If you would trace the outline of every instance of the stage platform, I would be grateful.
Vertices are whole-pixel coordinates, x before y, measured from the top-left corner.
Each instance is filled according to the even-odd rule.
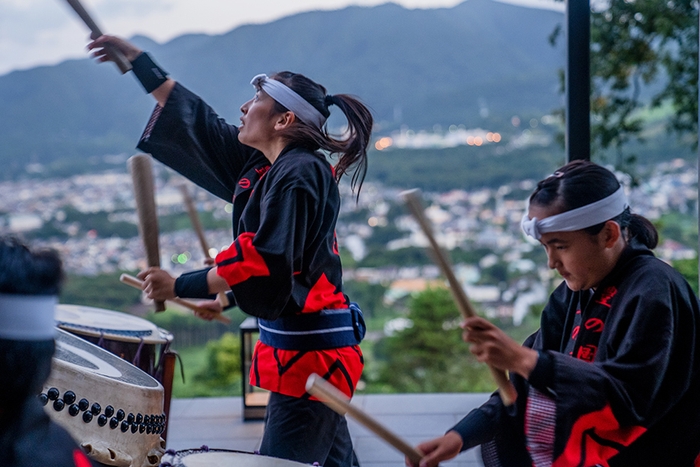
[[[257,449],[263,433],[263,423],[259,421],[242,421],[242,399],[238,397],[225,398],[172,399],[167,448],[177,450],[195,448],[206,445],[212,448],[232,449],[251,452]],[[351,402],[411,444],[415,444],[441,435],[470,411],[488,398],[488,394],[432,394],[358,395]],[[349,425],[355,449],[362,467],[401,467],[405,465],[403,455],[372,433],[349,418]],[[457,467],[473,467],[482,466],[477,449],[472,449],[441,465]]]

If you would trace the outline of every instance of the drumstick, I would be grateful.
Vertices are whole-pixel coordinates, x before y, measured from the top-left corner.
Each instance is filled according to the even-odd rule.
[[[209,247],[198,215],[193,201],[185,184],[181,184],[180,187],[188,214],[196,234],[198,237],[203,250],[203,252],[206,258],[210,258]],[[217,296],[220,303],[225,309],[230,303],[225,292],[219,292]]]
[[[66,0],[67,2],[89,28],[92,33],[92,38],[95,39],[103,34],[101,30],[80,2],[79,0]],[[108,51],[108,53],[114,60],[119,69],[124,74],[133,68],[130,62],[121,51],[110,44],[105,44],[104,48]]]
[[[129,158],[127,162],[132,177],[136,208],[139,222],[138,226],[145,249],[148,267],[160,267],[159,233],[154,191],[154,182],[150,156],[146,154],[138,154]],[[155,304],[155,311],[159,312],[165,310],[164,302],[158,301]]]
[[[306,391],[318,398],[329,407],[341,415],[347,414],[405,455],[410,461],[416,464],[423,458],[422,454],[405,441],[399,437],[377,421],[361,410],[351,405],[347,397],[335,387],[318,375],[314,373],[308,377],[306,384]]]
[[[432,231],[431,225],[425,213],[420,197],[420,192],[417,188],[412,190],[404,191],[400,195],[404,200],[409,210],[417,221],[421,229],[427,238],[435,255],[436,262],[447,279],[453,296],[460,311],[464,319],[476,316],[476,313],[467,296],[463,288],[455,276],[447,257],[437,243]],[[508,406],[514,403],[517,397],[517,393],[514,387],[508,378],[506,373],[489,366],[492,375],[498,386],[504,405]]]
[[[215,319],[225,324],[230,324],[231,320],[227,317],[208,309],[198,306],[196,303],[177,297],[168,300],[196,312],[211,316]],[[120,281],[125,284],[143,291],[143,286],[144,282],[133,276],[126,274],[121,274]]]

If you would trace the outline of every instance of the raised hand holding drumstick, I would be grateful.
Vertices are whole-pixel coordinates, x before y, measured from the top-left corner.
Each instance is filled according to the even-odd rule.
[[[121,50],[109,44],[105,44],[103,50],[104,54],[109,54],[112,62],[114,61],[122,73],[125,73],[132,69],[131,61],[138,55],[129,54],[128,56]],[[95,39],[103,35],[102,31],[90,15],[85,9],[79,0],[65,0],[78,15],[88,27],[91,31],[91,37]]]

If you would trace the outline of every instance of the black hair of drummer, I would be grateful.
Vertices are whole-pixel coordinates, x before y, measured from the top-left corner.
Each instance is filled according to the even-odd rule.
[[[59,467],[88,467],[92,464],[66,431],[48,418],[37,398],[50,373],[55,344],[49,329],[54,326],[52,310],[63,281],[62,262],[56,251],[47,249],[31,249],[15,236],[5,236],[0,238],[0,386],[0,464],[4,467],[41,467],[49,465]],[[47,306],[46,313],[39,314],[36,306]],[[15,316],[24,316],[20,321]]]
[[[530,197],[530,204],[550,208],[555,208],[563,212],[584,206],[600,200],[610,195],[620,188],[620,184],[614,174],[602,166],[582,160],[575,160],[559,169],[552,175],[539,182]],[[612,219],[617,222],[626,233],[627,241],[634,239],[650,249],[654,249],[658,243],[658,233],[654,225],[646,218],[637,214],[632,214],[628,206],[620,215]],[[584,230],[592,235],[597,235],[603,228],[606,223],[601,223]]]

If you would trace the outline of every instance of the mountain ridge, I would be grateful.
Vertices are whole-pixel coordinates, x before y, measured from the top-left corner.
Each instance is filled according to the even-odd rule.
[[[177,80],[204,98],[223,117],[235,124],[240,114],[239,107],[253,92],[248,83],[253,75],[288,69],[308,75],[334,93],[357,94],[374,111],[378,134],[405,126],[420,129],[461,124],[468,126],[505,125],[515,113],[541,115],[560,105],[557,71],[564,66],[564,51],[549,44],[546,38],[563,17],[559,12],[531,9],[488,0],[468,0],[451,8],[407,9],[392,2],[372,7],[353,6],[338,10],[297,13],[268,23],[243,25],[220,35],[187,34],[159,44],[145,36],[133,37],[134,42],[145,49]],[[131,153],[154,105],[133,78],[121,77],[112,64],[98,66],[88,58],[67,60],[59,64],[11,72],[0,77],[0,100],[5,111],[0,113],[0,160],[10,172],[30,162],[49,163],[63,159],[109,154]]]

